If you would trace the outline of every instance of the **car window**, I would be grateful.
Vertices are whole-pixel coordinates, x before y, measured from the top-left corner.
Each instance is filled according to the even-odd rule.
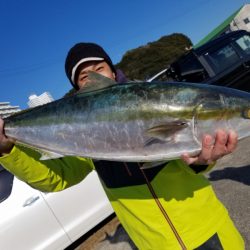
[[[246,35],[245,35],[241,37],[235,41],[238,45],[245,53],[250,54],[250,36]]]
[[[235,64],[235,63],[240,61],[240,57],[239,56],[236,52],[234,48],[229,44],[230,45],[225,46],[211,52],[208,52],[204,55],[212,62],[213,68],[216,74],[221,72],[226,69]]]
[[[13,179],[14,177],[11,173],[6,170],[0,165],[0,203],[7,199],[10,195],[12,190],[13,183]]]
[[[206,71],[200,62],[197,58],[193,53],[190,53],[177,62],[172,64],[174,70],[181,79],[178,80],[182,81],[199,82],[200,82],[204,80],[207,76],[207,72]]]

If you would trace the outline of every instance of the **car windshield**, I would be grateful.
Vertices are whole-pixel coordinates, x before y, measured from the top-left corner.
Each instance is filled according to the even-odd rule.
[[[228,68],[233,65],[240,60],[239,56],[236,52],[232,45],[229,44],[211,52],[206,53],[205,56],[209,58],[213,65],[213,66],[215,73],[219,73],[224,70]]]

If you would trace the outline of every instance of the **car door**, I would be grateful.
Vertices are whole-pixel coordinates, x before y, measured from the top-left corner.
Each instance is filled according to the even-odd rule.
[[[113,213],[113,210],[100,182],[100,181],[95,171],[92,171],[82,182],[72,187],[60,192],[54,193],[43,194],[44,198],[51,209],[56,216],[58,220],[63,227],[65,231],[69,236],[72,241],[74,241],[87,232],[110,215]]]
[[[12,250],[16,249],[23,250],[45,249],[48,250],[62,249],[71,243],[67,235],[46,203],[43,198],[42,193],[32,188],[23,182],[14,177],[0,166],[0,245],[0,249],[8,250]]]

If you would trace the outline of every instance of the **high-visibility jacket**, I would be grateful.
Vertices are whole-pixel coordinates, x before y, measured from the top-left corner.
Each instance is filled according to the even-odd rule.
[[[60,191],[78,183],[86,177],[92,170],[96,170],[99,176],[108,197],[121,223],[131,238],[139,249],[153,249],[157,250],[172,249],[193,249],[199,246],[216,233],[219,228],[228,217],[227,211],[215,194],[212,187],[207,179],[201,174],[196,174],[200,167],[195,171],[180,160],[174,160],[162,165],[147,169],[142,169],[138,163],[130,163],[99,161],[94,163],[89,159],[77,157],[65,157],[51,160],[39,161],[40,155],[39,153],[30,149],[15,146],[10,154],[0,157],[0,163],[8,170],[31,186],[42,191],[49,192]]]

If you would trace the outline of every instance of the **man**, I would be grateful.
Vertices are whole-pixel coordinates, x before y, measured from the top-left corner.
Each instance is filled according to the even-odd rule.
[[[33,150],[14,145],[4,134],[2,119],[0,125],[0,151],[3,155],[0,159],[0,163],[8,170],[33,187],[46,192],[62,190],[78,183],[86,177],[90,171],[96,169],[108,197],[121,223],[139,249],[168,249],[172,250],[179,249],[244,249],[243,240],[231,221],[225,208],[217,198],[209,182],[201,173],[212,168],[216,160],[234,150],[237,142],[237,135],[232,131],[228,133],[222,130],[217,131],[215,138],[209,135],[205,135],[202,144],[202,152],[195,158],[185,154],[182,160],[176,160],[148,169],[142,169],[140,164],[134,163],[99,161],[93,163],[91,159],[76,157],[65,157],[53,160],[39,161],[39,154]],[[80,43],[71,48],[67,56],[65,66],[66,74],[74,88],[78,90],[83,88],[89,81],[87,72],[94,71],[121,83],[121,75],[117,73],[110,58],[100,46],[90,43]]]

